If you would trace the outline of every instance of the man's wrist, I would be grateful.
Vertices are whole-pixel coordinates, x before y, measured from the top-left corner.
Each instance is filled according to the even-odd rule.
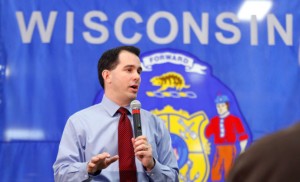
[[[89,172],[88,167],[88,166],[90,162],[90,160],[87,164],[87,172],[89,176],[96,176],[100,174],[101,172],[101,170],[98,170],[94,172]]]
[[[93,173],[89,173],[88,171],[88,175],[91,176],[96,176],[100,174],[101,172],[101,170],[99,170]]]
[[[156,162],[154,158],[153,159],[153,165],[149,166],[151,167],[146,167],[146,171],[151,171],[155,166]]]

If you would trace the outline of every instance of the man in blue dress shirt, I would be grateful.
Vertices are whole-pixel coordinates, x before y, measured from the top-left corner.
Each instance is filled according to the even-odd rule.
[[[142,70],[139,56],[140,50],[132,46],[122,46],[107,51],[102,55],[98,63],[98,75],[101,86],[104,88],[104,95],[101,103],[92,106],[82,110],[72,115],[67,122],[60,143],[56,161],[53,166],[55,181],[119,181],[118,142],[118,126],[120,115],[117,111],[121,107],[127,108],[130,113],[128,116],[132,125],[133,119],[131,111],[129,107],[130,102],[135,99],[140,85],[141,79],[140,75]],[[143,135],[131,140],[134,150],[137,175],[137,181],[178,181],[178,165],[172,148],[170,135],[162,120],[148,111],[141,109],[142,131]]]

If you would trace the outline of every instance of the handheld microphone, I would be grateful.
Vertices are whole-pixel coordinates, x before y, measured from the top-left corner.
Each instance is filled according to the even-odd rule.
[[[137,137],[141,135],[142,135],[142,130],[140,114],[141,103],[137,100],[133,100],[130,104],[130,106],[132,110],[133,115],[134,129],[135,137]]]

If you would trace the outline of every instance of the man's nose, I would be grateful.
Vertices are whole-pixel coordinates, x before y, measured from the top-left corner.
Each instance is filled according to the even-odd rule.
[[[134,76],[134,80],[140,80],[141,78],[140,73],[136,72],[135,72]]]

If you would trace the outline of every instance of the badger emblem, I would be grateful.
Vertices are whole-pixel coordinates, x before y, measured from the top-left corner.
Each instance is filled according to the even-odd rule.
[[[184,88],[189,88],[190,86],[191,85],[186,85],[185,82],[184,78],[179,74],[175,72],[167,72],[169,73],[161,74],[163,75],[153,77],[150,81],[151,82],[153,86],[159,86],[161,87],[157,90],[159,91],[163,91],[168,89],[169,88],[175,88],[180,91]]]

